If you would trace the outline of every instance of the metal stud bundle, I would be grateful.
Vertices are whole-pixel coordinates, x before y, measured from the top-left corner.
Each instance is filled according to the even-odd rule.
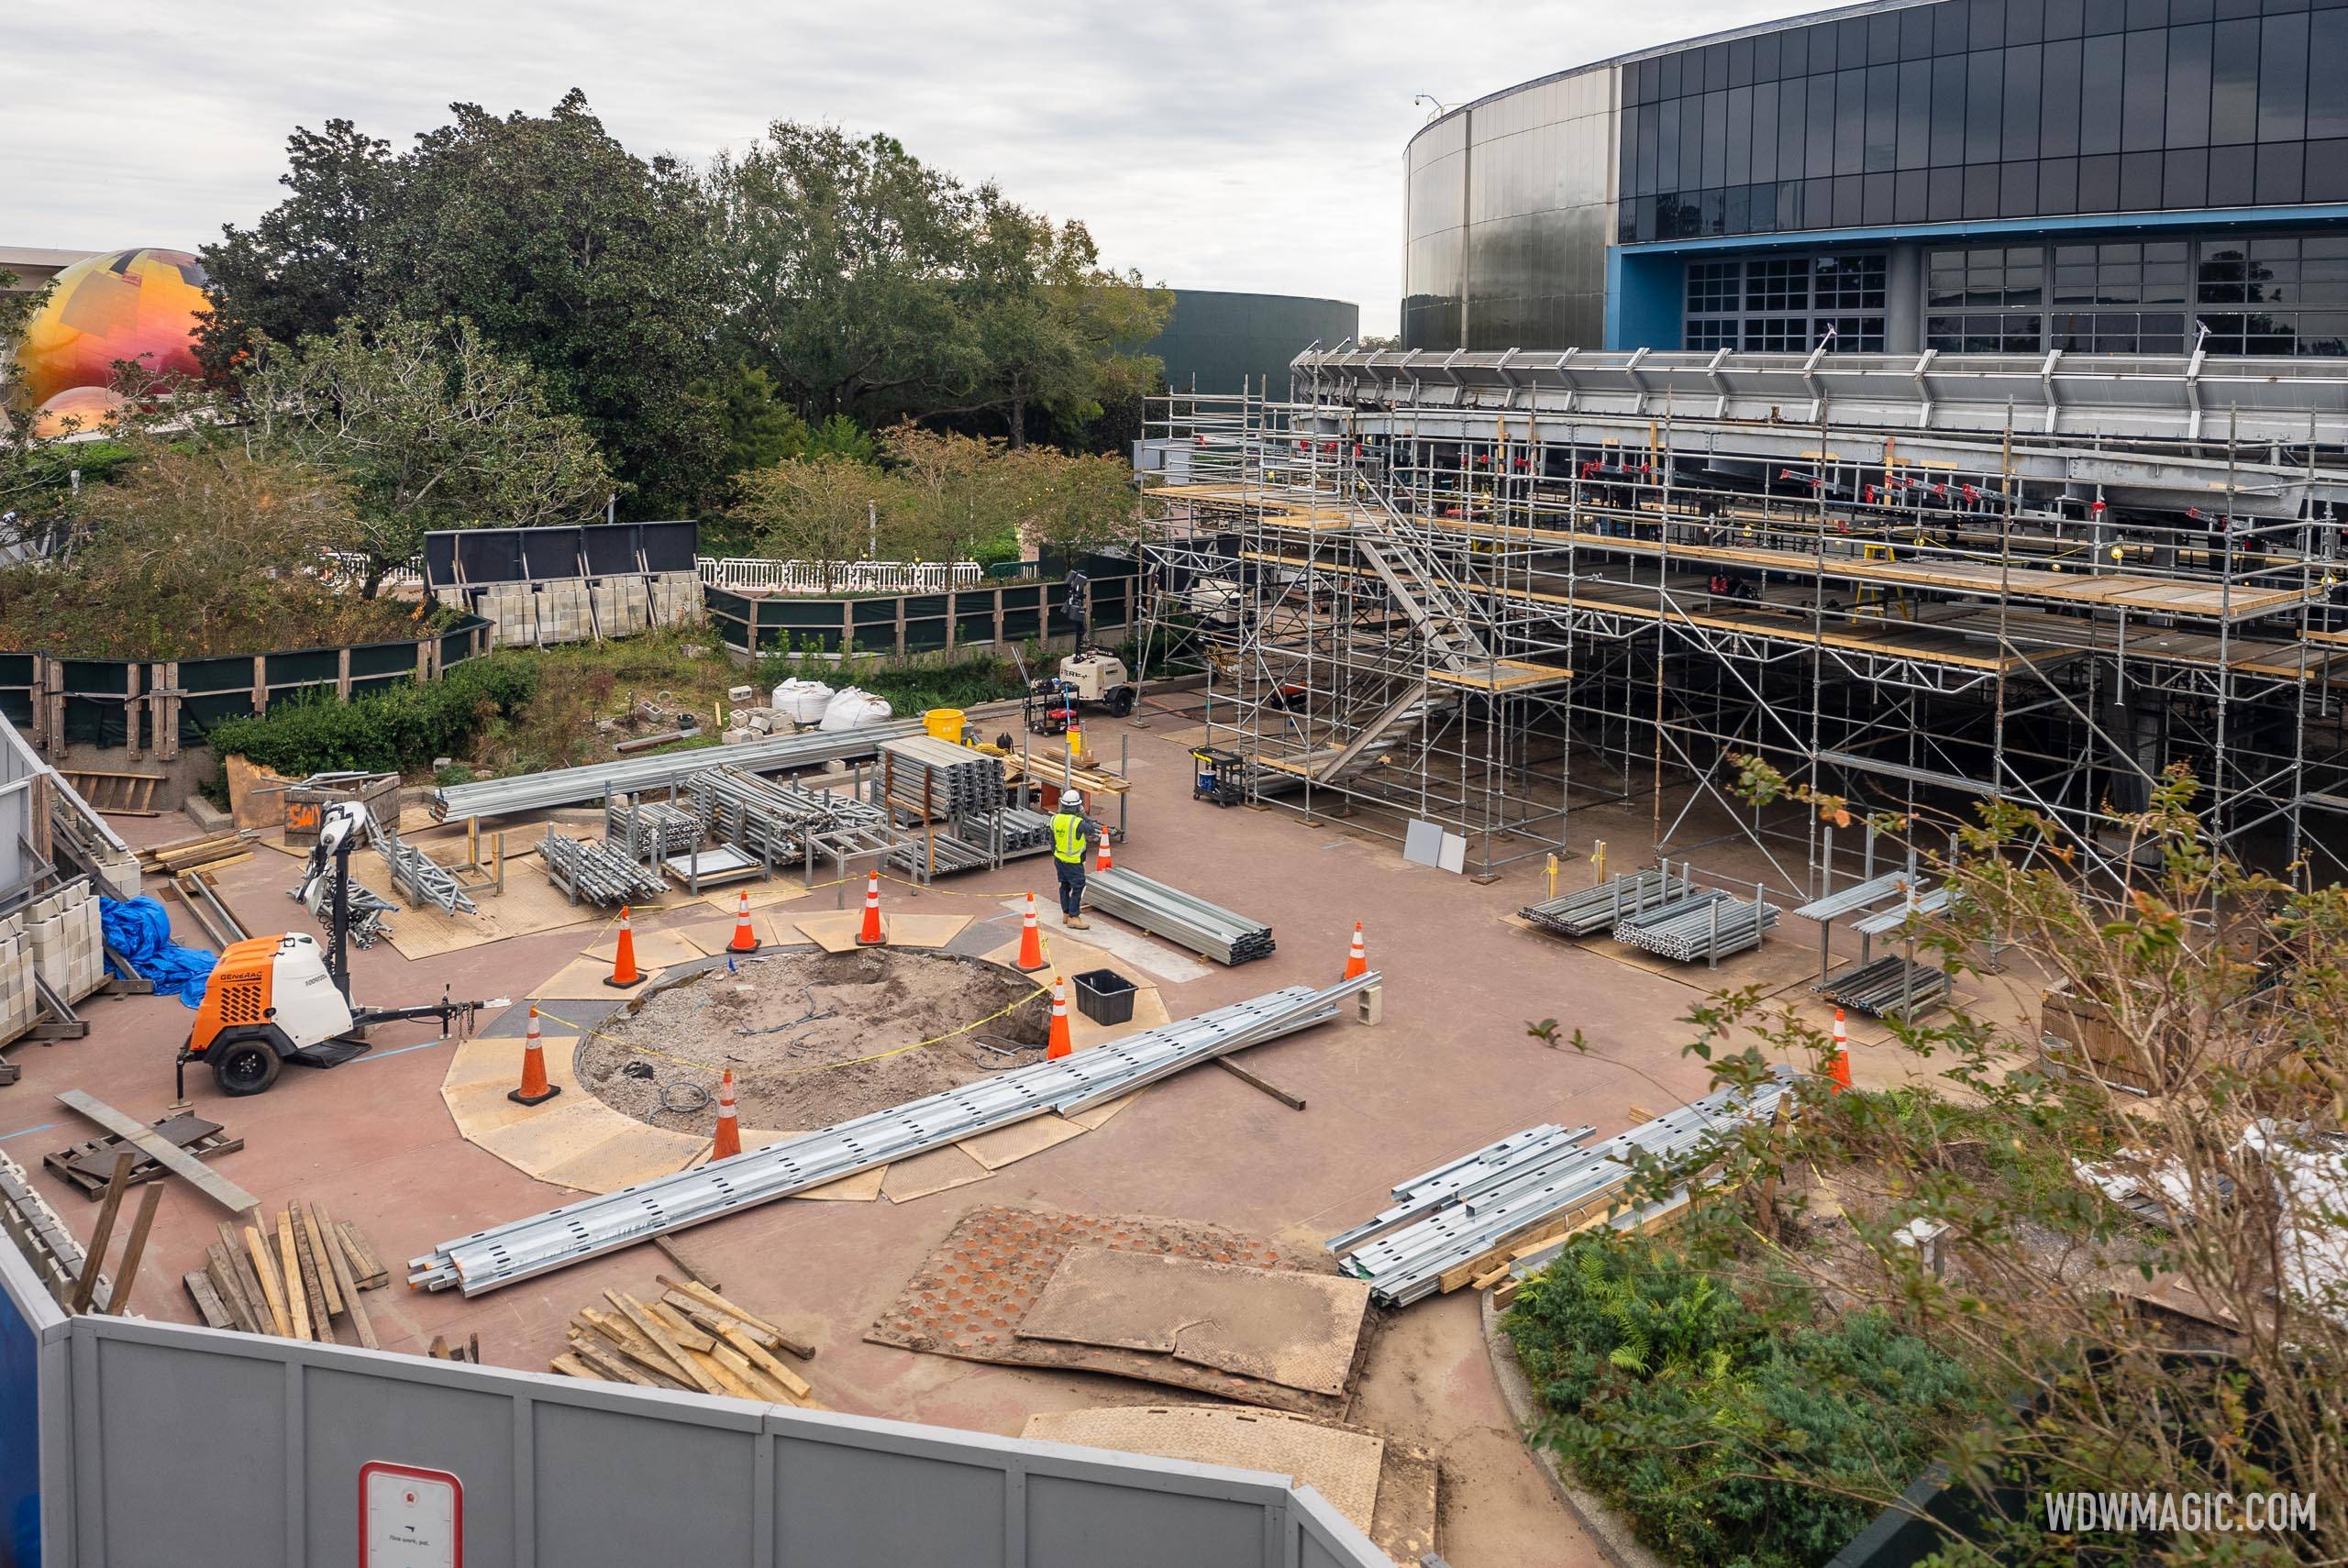
[[[924,734],[885,741],[879,747],[880,767],[888,803],[923,821],[993,808],[1002,802],[1004,780],[1002,758]]]
[[[1270,956],[1275,949],[1272,928],[1123,867],[1091,874],[1085,885],[1085,903],[1090,906],[1228,966]]]
[[[550,878],[570,897],[607,907],[652,900],[666,890],[659,874],[630,857],[624,846],[581,841],[561,834],[549,825],[540,845],[541,857]]]
[[[1939,967],[1913,963],[1898,955],[1888,955],[1838,975],[1813,988],[1815,993],[1838,1005],[1873,1016],[1911,1021],[1942,1006],[1951,988],[1950,976]]]
[[[1326,1242],[1345,1273],[1370,1283],[1374,1298],[1386,1305],[1408,1305],[1444,1289],[1443,1275],[1482,1258],[1512,1240],[1580,1209],[1595,1221],[1622,1195],[1643,1159],[1673,1165],[1696,1158],[1717,1135],[1770,1119],[1791,1092],[1797,1075],[1779,1065],[1763,1085],[1723,1088],[1593,1146],[1578,1145],[1590,1130],[1536,1126],[1393,1187],[1394,1208]]]
[[[1070,1116],[1213,1058],[1335,1018],[1339,1001],[1381,980],[1374,972],[1316,991],[1296,986],[1097,1046],[1058,1060],[1038,1063],[669,1176],[659,1177],[442,1244],[410,1262],[411,1286],[460,1289],[468,1297],[798,1192],[1050,1111]]]
[[[1662,867],[1618,875],[1607,882],[1520,909],[1519,916],[1528,922],[1564,937],[1579,938],[1611,930],[1624,920],[1686,896],[1695,886],[1684,863],[1676,874],[1666,862]]]
[[[605,836],[632,852],[636,858],[667,859],[672,856],[688,855],[697,847],[705,831],[705,821],[689,806],[656,801],[640,801],[632,797],[610,797],[605,801]]]
[[[1739,900],[1721,889],[1700,889],[1623,922],[1612,929],[1612,939],[1677,962],[1711,961],[1759,944],[1767,930],[1776,923],[1780,911],[1757,897],[1752,900]]]

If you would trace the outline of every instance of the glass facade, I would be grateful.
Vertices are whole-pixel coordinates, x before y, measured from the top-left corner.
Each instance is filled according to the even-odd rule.
[[[1623,64],[1616,237],[1622,242],[1878,225],[2348,201],[2348,0],[1948,0],[1701,46]]]
[[[1842,351],[1882,351],[1886,346],[1888,257],[1880,251],[1724,258],[1692,261],[1688,268],[1682,343],[1686,348],[1701,350],[1805,351],[1823,342]]]
[[[1925,345],[1962,352],[2077,351],[2184,353],[2199,344],[2214,354],[2348,355],[2348,235],[2284,234],[2043,245],[1934,248],[1928,252]]]
[[[2128,215],[2348,203],[2348,0],[1935,0],[1727,38],[1538,81],[1437,119],[1410,146],[1402,342],[1415,348],[1598,346],[1608,339],[1606,248],[1755,236],[1778,241],[1766,257],[1689,251],[1685,268],[1617,325],[1625,342],[1663,343],[1676,329],[1685,348],[1808,348],[1832,325],[1840,348],[1860,346],[2179,351],[2204,336],[2211,352],[2337,353],[2348,334],[2331,238],[2317,233],[2257,237],[2208,229],[2126,234]],[[1892,249],[1888,335],[1882,272],[1818,271],[1865,256],[1847,246],[1788,252],[1782,239],[1822,229],[2113,219],[2071,244],[2054,232]]]

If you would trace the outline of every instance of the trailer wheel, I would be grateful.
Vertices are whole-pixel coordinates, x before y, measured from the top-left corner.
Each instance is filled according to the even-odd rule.
[[[216,1044],[212,1053],[215,1079],[224,1094],[233,1097],[250,1096],[267,1090],[276,1079],[282,1065],[278,1054],[268,1041],[249,1037]]]
[[[1109,711],[1113,716],[1121,719],[1129,716],[1134,710],[1135,702],[1135,689],[1130,685],[1115,689],[1109,701]]]

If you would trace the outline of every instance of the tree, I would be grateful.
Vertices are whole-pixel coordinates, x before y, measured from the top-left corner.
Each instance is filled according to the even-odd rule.
[[[493,353],[470,321],[426,324],[393,316],[371,334],[349,319],[329,335],[306,337],[291,351],[267,344],[241,378],[249,439],[255,449],[342,476],[355,500],[359,525],[350,546],[366,558],[365,596],[376,593],[384,572],[415,558],[427,530],[480,525],[526,526],[591,521],[600,513],[613,483],[601,454],[579,418],[550,410],[540,375],[520,359]]]
[[[697,180],[673,159],[637,159],[612,138],[575,89],[546,116],[493,116],[474,105],[452,105],[452,123],[421,134],[403,154],[338,119],[320,133],[298,128],[289,140],[288,196],[249,230],[230,226],[203,252],[216,307],[203,338],[207,364],[223,372],[260,333],[283,344],[334,332],[343,320],[469,318],[494,349],[525,359],[543,375],[550,405],[579,415],[608,454],[638,513],[692,507],[713,494],[725,450],[717,406],[699,392],[718,371],[714,343],[717,281],[709,204]]]
[[[54,558],[0,569],[0,640],[14,648],[44,647],[99,657],[169,658],[397,635],[417,611],[334,592],[319,573],[325,549],[348,547],[359,526],[348,492],[338,480],[288,458],[251,455],[235,446],[179,442],[135,432],[127,436],[137,456],[110,483],[85,485],[76,500],[71,538]]]
[[[740,477],[732,514],[736,522],[753,530],[761,553],[776,558],[821,561],[827,565],[827,588],[830,565],[864,555],[874,505],[891,488],[891,480],[872,469],[846,457],[830,454],[785,461]]]
[[[950,177],[926,167],[886,135],[854,139],[839,128],[778,122],[742,152],[718,154],[705,183],[718,215],[723,296],[728,338],[773,374],[785,393],[810,417],[849,413],[868,424],[933,406],[943,392],[971,380],[970,340],[955,293],[968,254],[972,201]]]
[[[1079,427],[1102,414],[1104,404],[1153,383],[1162,375],[1162,361],[1133,351],[1161,330],[1173,304],[1170,293],[1147,288],[1137,272],[1118,273],[1101,267],[1094,241],[1081,223],[1054,224],[1009,202],[991,186],[980,191],[969,274],[960,296],[976,340],[978,376],[970,395],[939,413],[992,412],[1002,417],[1013,449],[1026,446],[1030,408],[1043,409],[1064,427]]]

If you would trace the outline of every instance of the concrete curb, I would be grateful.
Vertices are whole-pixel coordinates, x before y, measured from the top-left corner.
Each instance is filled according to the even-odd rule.
[[[1671,1568],[1670,1564],[1636,1540],[1631,1525],[1593,1495],[1581,1488],[1568,1476],[1556,1456],[1527,1440],[1524,1446],[1555,1496],[1585,1527],[1613,1568]],[[1532,1430],[1537,1419],[1537,1399],[1501,1323],[1501,1314],[1493,1306],[1491,1291],[1479,1292],[1479,1305],[1484,1339],[1497,1385],[1521,1438]]]

